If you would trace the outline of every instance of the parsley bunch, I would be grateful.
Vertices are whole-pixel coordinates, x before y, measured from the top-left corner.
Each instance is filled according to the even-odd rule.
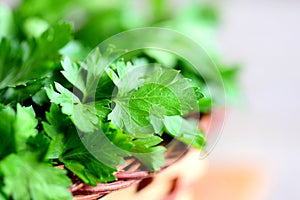
[[[71,60],[67,55],[60,63],[55,60],[63,55],[58,50],[71,39],[70,31],[63,31],[64,36],[55,34],[63,28],[67,30],[71,29],[69,24],[55,24],[33,41],[43,46],[43,37],[48,43],[49,37],[56,42],[60,41],[61,45],[49,45],[48,51],[54,54],[46,53],[49,58],[35,64],[32,60],[39,58],[38,54],[18,60],[18,64],[13,65],[10,69],[4,68],[17,58],[9,54],[2,58],[1,100],[1,140],[3,144],[0,153],[0,160],[1,194],[4,199],[12,197],[17,200],[25,197],[29,199],[49,199],[50,190],[62,191],[52,198],[67,198],[71,196],[65,188],[71,185],[65,170],[57,169],[52,165],[64,164],[65,168],[79,177],[87,184],[95,185],[99,182],[105,183],[116,180],[114,174],[117,170],[117,165],[125,163],[124,158],[132,155],[139,160],[151,171],[159,170],[164,164],[164,155],[165,147],[159,145],[163,140],[160,136],[167,134],[190,145],[200,148],[204,145],[204,136],[197,128],[197,123],[193,125],[182,117],[189,113],[198,111],[198,102],[203,96],[190,84],[190,80],[183,77],[178,70],[159,67],[140,67],[128,62],[120,61],[115,63],[103,71],[96,70],[102,58],[101,54],[97,48],[88,55],[86,61],[77,62]],[[3,38],[0,44],[10,46],[13,41]],[[17,184],[27,185],[21,190],[14,189]],[[28,51],[36,52],[41,47],[37,45]],[[34,71],[45,66],[42,71]],[[131,75],[139,71],[137,76]],[[16,79],[6,79],[11,76]],[[115,88],[118,92],[113,95]]]
[[[164,164],[164,153],[166,149],[162,144],[166,135],[201,150],[205,144],[204,134],[197,129],[197,121],[187,118],[190,113],[210,112],[213,100],[207,92],[203,78],[198,76],[184,60],[172,55],[145,50],[129,59],[125,57],[103,69],[98,67],[103,61],[104,57],[97,48],[91,51],[95,45],[107,37],[126,29],[155,24],[167,20],[160,26],[180,29],[185,15],[193,19],[193,28],[198,20],[205,33],[211,33],[215,17],[211,9],[200,10],[203,15],[195,16],[186,13],[174,18],[163,1],[151,1],[151,9],[157,16],[149,21],[144,17],[138,17],[132,12],[128,12],[129,1],[120,4],[107,4],[94,1],[88,4],[77,1],[53,1],[25,0],[13,10],[5,5],[0,5],[0,177],[0,200],[18,199],[71,199],[73,195],[66,189],[71,185],[70,174],[75,174],[85,183],[91,185],[110,182],[116,180],[117,166],[125,162],[126,157],[136,157],[150,172],[158,171]],[[236,68],[226,69],[212,48],[208,48],[216,59],[228,93],[235,93],[235,78]],[[168,67],[150,65],[154,60]],[[76,12],[82,15],[83,21],[78,20]],[[65,169],[58,169],[58,165],[64,165]],[[171,23],[170,18],[176,19]]]

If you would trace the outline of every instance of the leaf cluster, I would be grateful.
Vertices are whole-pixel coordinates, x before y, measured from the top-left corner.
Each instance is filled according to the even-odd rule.
[[[127,29],[149,26],[167,27],[187,34],[204,47],[217,64],[224,81],[226,92],[235,98],[237,89],[236,79],[237,69],[225,67],[214,43],[214,35],[218,21],[217,13],[213,6],[195,5],[188,6],[177,13],[172,12],[171,7],[166,1],[149,1],[148,11],[135,13],[133,2],[129,0],[119,1],[103,1],[93,0],[89,1],[69,0],[64,1],[52,0],[23,0],[13,9],[6,5],[0,3],[0,155],[0,200],[18,199],[73,199],[67,188],[72,184],[70,178],[74,174],[87,184],[93,185],[110,182],[116,180],[117,166],[124,163],[127,157],[136,157],[150,172],[158,171],[164,164],[164,153],[166,149],[162,144],[166,135],[201,150],[205,144],[204,134],[196,128],[198,123],[186,117],[193,112],[209,113],[217,99],[212,98],[207,90],[205,82],[188,63],[174,55],[146,50],[103,67],[106,59],[95,46],[108,37]],[[150,62],[157,62],[163,65],[154,67],[149,65]]]

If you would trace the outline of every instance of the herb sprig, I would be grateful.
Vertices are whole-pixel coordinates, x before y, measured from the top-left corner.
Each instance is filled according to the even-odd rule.
[[[132,60],[125,59],[112,63],[108,68],[98,68],[104,57],[97,48],[87,55],[99,42],[116,33],[130,28],[154,25],[164,20],[168,22],[160,25],[178,30],[194,27],[191,32],[196,34],[199,28],[205,35],[197,42],[212,41],[212,39],[206,40],[215,28],[216,17],[213,9],[197,8],[180,13],[181,17],[173,17],[167,5],[151,1],[151,10],[158,15],[151,20],[146,20],[148,16],[137,16],[137,13],[129,12],[130,1],[123,1],[123,6],[113,4],[109,5],[94,0],[89,4],[78,1],[47,1],[31,0],[22,2],[13,10],[6,6],[0,6],[0,174],[0,200],[47,199],[73,199],[67,187],[71,186],[70,174],[75,174],[85,183],[91,185],[110,182],[116,180],[117,165],[124,163],[125,158],[133,156],[152,172],[159,170],[164,164],[164,153],[166,149],[162,144],[166,135],[199,149],[205,145],[205,138],[203,133],[197,129],[197,122],[187,118],[188,114],[195,112],[210,112],[214,99],[207,94],[204,80],[194,72],[185,61],[173,55],[161,54],[145,51]],[[213,45],[207,44],[208,51],[215,59],[222,75],[227,93],[235,95],[236,85],[234,80],[237,70],[224,68]],[[169,67],[151,66],[152,61],[157,61]],[[81,21],[74,14],[74,10],[82,14],[85,20]],[[187,15],[191,23],[185,24]],[[64,165],[64,169],[58,169],[59,165]],[[137,63],[143,63],[143,67]]]

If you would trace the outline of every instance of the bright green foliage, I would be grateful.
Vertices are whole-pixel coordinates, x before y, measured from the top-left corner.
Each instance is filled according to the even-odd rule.
[[[13,128],[15,136],[16,148],[17,152],[25,149],[27,145],[23,142],[30,137],[32,137],[36,136],[37,132],[35,128],[38,122],[35,116],[34,110],[30,107],[24,108],[26,107],[21,107],[18,103],[17,108],[17,110],[14,124]]]
[[[118,83],[118,88],[119,92],[113,100],[116,104],[113,110],[108,116],[112,123],[124,129],[133,135],[143,137],[149,136],[155,132],[161,135],[164,125],[164,116],[182,116],[188,113],[198,111],[198,102],[204,96],[197,92],[196,94],[194,87],[191,86],[189,80],[181,76],[178,71],[171,69],[165,69],[157,67],[151,72],[146,75],[142,75],[135,77],[130,73],[130,69],[134,69],[132,66],[127,64],[126,67],[129,66],[127,70],[128,75],[123,73],[120,75],[114,74],[113,70],[109,70],[110,76],[115,83]],[[128,83],[127,77],[129,75],[135,84],[137,81],[140,85]],[[196,126],[194,130],[197,136]],[[186,134],[182,134],[180,137],[186,136]],[[146,69],[141,72],[150,71]],[[119,71],[117,67],[117,73]],[[193,144],[190,141],[189,144]],[[197,145],[198,148],[201,145]]]
[[[111,174],[116,171],[116,168],[107,166],[99,161],[86,149],[84,145],[80,139],[78,134],[75,128],[70,120],[67,116],[62,114],[58,106],[53,104],[50,109],[50,112],[46,114],[46,116],[48,123],[44,122],[43,126],[47,134],[51,139],[49,150],[47,154],[49,158],[54,159],[58,159],[64,163],[67,168],[76,174],[84,181],[89,184],[94,185],[98,182],[105,182],[115,180],[115,177]],[[111,162],[117,162],[114,164],[119,164],[121,161],[119,157]],[[102,151],[102,146],[97,144],[98,150]],[[102,152],[105,153],[105,150]]]
[[[43,134],[38,133],[36,128],[38,120],[35,117],[35,113],[32,107],[22,107],[18,103],[16,113],[11,107],[7,106],[0,111],[1,122],[0,123],[0,136],[2,144],[0,150],[0,196],[2,195],[6,198],[12,197],[14,199],[33,199],[37,200],[42,199],[71,199],[71,196],[66,187],[70,186],[71,183],[64,170],[56,169],[44,161],[45,152],[47,151],[48,141]],[[58,191],[53,196],[53,190]]]
[[[119,62],[107,63],[106,56],[110,51],[100,53],[99,49],[94,47],[107,38],[121,31],[139,27],[152,26],[168,27],[184,33],[203,46],[220,70],[227,94],[235,98],[237,89],[235,79],[238,69],[224,67],[215,43],[215,29],[218,21],[215,9],[211,6],[193,5],[180,9],[179,13],[174,13],[171,6],[165,0],[150,0],[144,10],[134,11],[134,1],[129,0],[119,1],[102,1],[94,0],[88,1],[68,0],[64,1],[54,0],[25,0],[13,9],[0,3],[0,171],[0,200],[39,199],[63,200],[73,198],[67,188],[71,183],[69,176],[72,172],[86,183],[92,185],[114,181],[118,165],[124,163],[125,157],[136,157],[151,172],[159,170],[164,164],[164,134],[197,148],[202,149],[205,143],[204,135],[197,128],[197,123],[187,117],[194,112],[208,113],[219,99],[210,95],[205,80],[182,58],[166,52],[143,50],[126,54]],[[153,67],[148,64],[158,62],[164,67]],[[65,166],[65,171],[54,167],[61,164]],[[127,49],[117,49],[123,52]]]
[[[84,132],[92,132],[97,129],[97,125],[99,121],[98,118],[104,119],[110,110],[108,106],[107,100],[102,100],[94,102],[89,102],[95,94],[98,82],[101,75],[103,71],[99,49],[96,48],[93,52],[91,52],[87,58],[86,63],[82,64],[81,68],[75,63],[71,62],[68,56],[62,63],[63,70],[62,73],[67,80],[75,87],[80,90],[82,96],[80,99],[70,91],[58,83],[55,83],[56,92],[53,87],[47,88],[46,89],[47,94],[51,102],[58,104],[62,106],[62,112],[67,115],[70,115],[76,126],[80,130]]]
[[[0,158],[12,152],[24,151],[27,147],[26,141],[31,137],[35,137],[37,134],[37,130],[35,129],[37,124],[37,119],[35,118],[35,114],[32,107],[23,107],[18,104],[16,113],[11,107],[6,107],[0,111],[0,118],[2,119],[0,123],[0,129],[1,133],[0,136],[2,144],[0,148]]]
[[[161,138],[156,136],[152,136],[152,137],[136,139],[133,143],[134,144],[134,148],[132,150],[134,156],[138,159],[151,170],[154,171],[159,170],[164,164],[164,156],[163,154],[165,150],[165,147],[161,146],[157,146],[162,140]]]
[[[0,139],[1,143],[0,148],[0,159],[4,158],[7,155],[15,151],[16,151],[14,135],[13,125],[15,121],[15,113],[13,109],[9,107],[6,107],[0,111]]]
[[[67,168],[77,175],[84,181],[89,184],[94,185],[98,182],[106,182],[115,180],[115,176],[112,174],[117,170],[115,165],[124,163],[123,156],[135,156],[139,159],[151,170],[158,170],[163,165],[164,161],[163,153],[165,149],[164,147],[153,147],[162,141],[159,137],[154,136],[150,138],[134,140],[134,138],[124,133],[119,129],[115,129],[112,124],[108,123],[101,124],[102,131],[97,131],[92,133],[84,134],[80,139],[77,133],[69,118],[61,113],[59,107],[53,104],[47,116],[48,123],[43,122],[43,126],[47,134],[51,139],[50,146],[47,154],[50,159],[58,159],[64,163]]]
[[[205,144],[205,136],[201,131],[197,130],[197,128],[198,122],[196,121],[187,120],[179,116],[165,116],[164,118],[164,122],[166,127],[166,131],[173,136],[179,140],[196,148],[202,148]]]
[[[37,38],[33,38],[27,41],[21,42],[16,41],[6,38],[0,38],[0,84],[0,89],[7,87],[14,87],[18,85],[25,84],[29,81],[43,77],[49,76],[49,74],[56,66],[55,60],[59,62],[58,51],[71,40],[72,29],[70,24],[64,23],[54,25],[41,34],[41,36]]]
[[[29,158],[25,156],[20,156],[13,154],[11,154],[0,162],[0,172],[3,176],[5,185],[3,189],[4,193],[8,196],[12,196],[13,199],[20,200],[38,200],[42,199],[46,200],[59,199],[72,199],[70,192],[65,188],[71,185],[70,180],[66,175],[66,171],[59,169],[55,169],[50,165],[45,163],[41,163]]]

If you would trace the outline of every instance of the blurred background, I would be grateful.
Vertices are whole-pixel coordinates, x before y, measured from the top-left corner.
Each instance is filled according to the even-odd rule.
[[[229,102],[231,106],[228,110],[226,121],[221,137],[213,151],[206,159],[209,164],[207,175],[200,181],[198,193],[203,195],[202,199],[212,200],[219,199],[280,200],[285,199],[292,200],[300,199],[300,193],[298,181],[299,177],[300,161],[299,157],[300,151],[300,124],[298,114],[300,110],[300,77],[299,55],[300,37],[300,2],[296,0],[278,1],[265,0],[261,1],[240,0],[212,1],[187,1],[181,0],[155,1],[140,1],[136,0],[130,1],[72,1],[40,1],[30,0],[25,3],[22,8],[17,11],[17,21],[24,26],[16,27],[10,27],[5,23],[0,23],[1,34],[14,34],[20,37],[36,36],[50,24],[61,19],[74,21],[76,41],[70,44],[64,49],[64,53],[75,58],[81,58],[87,51],[109,36],[131,28],[155,25],[171,28],[186,34],[204,46],[206,50],[223,71],[229,72],[226,76],[236,72],[236,66],[240,67],[238,84],[228,84]],[[10,15],[4,5],[15,7],[20,3],[15,0],[2,0],[0,15],[9,21]],[[161,59],[172,65],[172,58],[161,58],[153,55],[157,60]],[[223,69],[223,65],[229,65],[228,71]],[[99,22],[102,17],[106,19]]]
[[[243,103],[238,107],[230,109],[222,137],[208,159],[217,162],[221,160],[228,163],[238,163],[242,165],[261,169],[262,176],[267,179],[269,192],[262,198],[275,200],[288,199],[300,199],[299,182],[300,176],[298,172],[300,165],[299,152],[300,154],[299,135],[300,127],[298,114],[300,110],[299,100],[300,96],[299,60],[300,32],[300,1],[245,1],[236,1],[224,1],[220,4],[222,21],[218,36],[218,40],[225,58],[230,61],[240,61],[242,65],[241,80]]]

